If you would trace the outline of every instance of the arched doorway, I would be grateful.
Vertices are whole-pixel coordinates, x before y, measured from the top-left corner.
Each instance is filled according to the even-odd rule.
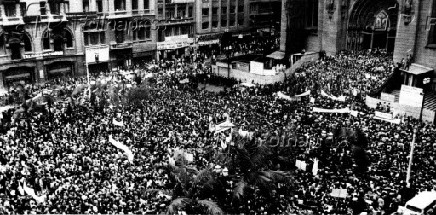
[[[382,49],[386,49],[388,53],[393,53],[397,28],[399,12],[399,5],[397,0],[357,0],[354,4],[351,11],[348,23],[347,34],[347,49],[356,51],[360,50],[377,48]]]

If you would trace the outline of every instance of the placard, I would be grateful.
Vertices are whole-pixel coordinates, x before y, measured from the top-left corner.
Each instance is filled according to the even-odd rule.
[[[385,93],[381,93],[381,100],[392,103],[396,102],[395,101],[395,95],[393,95]]]
[[[400,95],[399,102],[400,104],[415,107],[422,107],[423,99],[423,91],[421,88],[411,87],[413,86],[402,85]]]
[[[375,112],[375,116],[383,119],[387,119],[389,120],[393,119],[393,114],[391,113],[385,113],[377,111]]]

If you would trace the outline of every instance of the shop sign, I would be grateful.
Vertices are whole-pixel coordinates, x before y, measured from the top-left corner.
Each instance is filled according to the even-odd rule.
[[[109,46],[104,46],[102,47],[87,47],[85,51],[86,53],[86,62],[88,63],[105,62],[109,61]]]
[[[24,59],[39,58],[51,56],[57,56],[64,55],[64,52],[62,51],[56,51],[52,52],[45,53],[31,54],[24,54],[23,57]]]

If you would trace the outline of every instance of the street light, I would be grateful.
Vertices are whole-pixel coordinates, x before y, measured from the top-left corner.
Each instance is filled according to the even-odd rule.
[[[225,47],[227,59],[228,65],[228,78],[230,78],[230,62],[231,64],[230,60],[232,49],[233,49],[231,45],[230,45],[226,47]]]

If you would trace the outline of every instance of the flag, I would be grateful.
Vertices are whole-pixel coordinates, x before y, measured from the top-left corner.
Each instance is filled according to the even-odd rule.
[[[134,156],[132,152],[127,146],[120,142],[113,139],[111,134],[109,137],[109,142],[111,142],[115,147],[120,149],[124,151],[124,152],[127,156],[130,163],[133,163],[133,160]]]
[[[314,160],[312,172],[315,177],[318,173],[318,167],[319,169],[318,164],[318,159],[315,158]]]
[[[27,187],[26,183],[24,183],[23,188],[23,189],[27,195],[31,196],[36,202],[41,203],[45,201],[45,197],[44,195],[42,196],[37,196],[35,193],[34,189]]]
[[[113,124],[117,126],[123,126],[123,121],[117,121],[114,117],[113,120]]]

